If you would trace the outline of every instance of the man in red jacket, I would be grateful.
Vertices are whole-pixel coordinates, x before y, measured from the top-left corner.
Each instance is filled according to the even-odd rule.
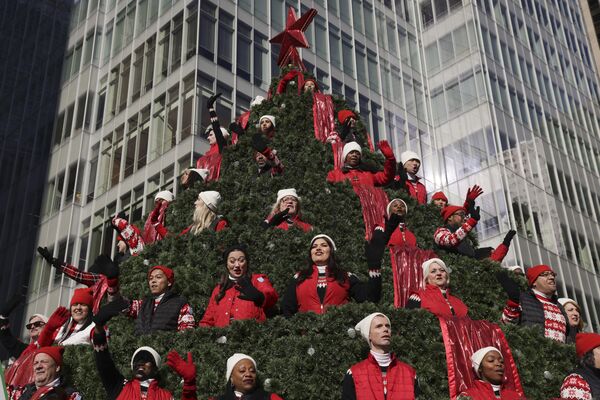
[[[368,315],[354,327],[369,344],[370,352],[368,358],[350,367],[345,376],[343,383],[342,400],[355,400],[414,399],[418,394],[418,388],[416,382],[416,373],[413,367],[398,360],[394,353],[390,353],[392,331],[389,318],[383,314],[378,312]]]
[[[362,163],[362,150],[360,145],[356,142],[345,143],[342,154],[342,158],[344,161],[344,166],[340,169],[335,169],[329,172],[327,178],[329,182],[339,182],[349,179],[352,185],[386,186],[393,180],[396,160],[392,150],[388,142],[384,140],[379,142],[378,146],[385,158],[384,170],[380,171],[373,168]]]

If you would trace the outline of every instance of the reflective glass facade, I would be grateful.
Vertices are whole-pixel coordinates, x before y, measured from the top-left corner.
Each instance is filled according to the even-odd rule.
[[[224,93],[216,108],[222,121],[229,121],[246,109],[254,95],[265,95],[272,77],[278,75],[278,47],[271,47],[267,40],[283,29],[288,6],[301,13],[314,6],[319,13],[306,33],[312,48],[301,52],[306,66],[317,78],[322,90],[344,97],[360,114],[374,140],[389,139],[397,155],[408,148],[421,154],[423,163],[421,173],[430,192],[443,189],[452,202],[461,202],[468,186],[478,182],[487,190],[482,199],[483,217],[477,232],[483,244],[497,244],[512,225],[520,232],[506,261],[527,266],[544,261],[556,267],[562,276],[560,292],[582,303],[586,319],[597,327],[600,296],[596,267],[600,268],[599,212],[600,208],[599,90],[577,4],[556,0],[313,0],[309,1],[273,0],[130,0],[83,0],[76,3],[62,77],[62,90],[56,123],[39,242],[82,267],[101,252],[111,252],[115,245],[109,217],[124,209],[137,221],[150,210],[155,192],[166,189],[177,191],[176,178],[209,144],[199,135],[209,123],[205,102],[215,91]],[[71,284],[37,261],[30,287],[30,310],[48,312],[70,294]]]

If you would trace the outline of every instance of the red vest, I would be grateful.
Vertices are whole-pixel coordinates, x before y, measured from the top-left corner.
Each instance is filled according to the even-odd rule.
[[[266,316],[264,310],[273,306],[277,301],[278,295],[267,276],[262,274],[252,274],[251,280],[253,285],[266,296],[262,307],[256,306],[254,302],[237,298],[240,292],[234,285],[226,291],[224,296],[217,304],[216,297],[220,290],[220,284],[215,287],[210,298],[208,306],[199,326],[212,326],[221,327],[228,326],[232,320],[254,319],[261,322],[266,320]]]
[[[350,369],[355,386],[356,400],[378,400],[391,399],[395,400],[414,399],[415,389],[414,385],[416,376],[416,372],[412,367],[402,362],[398,361],[394,354],[392,354],[392,363],[388,366],[385,380],[387,383],[387,396],[384,396],[384,383],[381,369],[370,352],[368,358],[354,365]]]
[[[141,395],[140,380],[135,379],[126,383],[116,400],[141,400]],[[157,381],[155,380],[151,382],[151,383],[148,389],[147,396],[147,400],[173,400],[173,396],[169,391],[159,387]]]
[[[399,227],[393,231],[393,232],[388,242],[388,246],[408,246],[417,247],[417,240],[415,235],[411,231],[406,228],[402,231]]]
[[[349,302],[349,293],[350,285],[347,279],[344,284],[340,284],[334,277],[327,277],[327,286],[323,305],[317,292],[318,272],[317,267],[313,264],[313,274],[296,286],[296,293],[298,308],[298,312],[314,312],[318,314],[324,314],[329,306],[336,306],[345,304]]]
[[[426,204],[427,200],[427,192],[425,186],[421,183],[418,177],[416,181],[412,181],[408,179],[405,181],[405,185],[408,192],[409,192],[410,196],[417,200],[419,204]]]
[[[469,397],[473,400],[494,400],[498,399],[494,394],[491,384],[480,380],[475,380],[473,386],[460,394]],[[505,400],[523,400],[526,398],[517,392],[513,390],[505,389],[500,388],[500,399]]]
[[[417,292],[421,300],[421,308],[425,309],[437,316],[448,317],[452,317],[452,315],[448,301],[455,311],[455,316],[460,317],[468,316],[468,307],[459,299],[451,295],[449,289],[447,289],[445,298],[440,289],[436,286],[427,284],[425,289]]]
[[[301,229],[305,232],[309,232],[312,228],[312,225],[302,221],[299,217],[298,214],[291,219],[294,225]],[[290,226],[287,221],[284,221],[275,227],[278,229],[289,230]]]

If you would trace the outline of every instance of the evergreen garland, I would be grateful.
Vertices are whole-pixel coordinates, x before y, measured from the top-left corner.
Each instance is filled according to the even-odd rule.
[[[167,227],[172,234],[163,240],[148,246],[140,256],[131,258],[121,266],[121,291],[130,299],[142,298],[148,294],[146,275],[149,266],[160,264],[173,268],[176,276],[175,289],[188,299],[194,310],[197,322],[201,319],[210,295],[225,267],[221,253],[224,248],[241,241],[249,246],[251,271],[267,274],[281,297],[294,273],[306,266],[309,241],[315,234],[326,233],[336,241],[342,267],[366,280],[367,267],[364,255],[364,227],[360,203],[349,183],[328,184],[325,175],[334,167],[331,147],[314,140],[311,94],[297,95],[297,87],[289,85],[287,93],[265,101],[252,109],[248,130],[236,146],[226,147],[223,156],[220,182],[197,185],[181,193],[168,209]],[[262,380],[268,378],[267,387],[287,400],[340,398],[342,377],[350,366],[366,357],[368,349],[363,339],[350,328],[370,312],[381,311],[390,317],[393,330],[393,349],[401,360],[416,367],[423,399],[448,399],[448,386],[444,347],[437,318],[423,310],[413,311],[393,308],[393,290],[389,256],[386,250],[383,268],[383,292],[380,304],[350,304],[330,309],[326,315],[300,314],[288,319],[278,316],[262,324],[251,321],[236,321],[228,328],[199,328],[179,333],[171,332],[138,337],[133,332],[133,322],[124,317],[114,318],[110,324],[110,350],[117,365],[126,377],[131,377],[130,358],[137,346],[152,345],[165,359],[168,350],[175,349],[182,354],[191,350],[198,369],[198,399],[215,396],[223,391],[226,359],[237,351],[247,353],[257,360]],[[542,399],[557,396],[562,379],[575,364],[573,348],[544,338],[538,329],[502,325],[514,355],[527,398]],[[453,293],[468,305],[472,319],[499,320],[506,297],[494,277],[498,264],[441,252],[440,256],[452,268],[451,285]],[[272,178],[269,174],[257,176],[250,140],[260,115],[276,115],[276,133],[272,143],[285,167],[283,175]],[[287,231],[261,228],[260,223],[268,215],[279,189],[295,187],[301,197],[303,219],[314,226],[314,232],[305,233],[298,229]],[[179,232],[190,224],[197,193],[203,190],[218,190],[224,199],[220,211],[231,224],[227,230],[178,237]],[[67,374],[86,399],[100,399],[106,397],[95,367],[92,350],[87,346],[69,346],[66,352]],[[404,192],[388,191],[389,198],[400,197],[408,203],[407,226],[415,233],[420,248],[433,248],[433,231],[442,224],[438,209],[430,205],[420,206]],[[178,378],[166,366],[161,369],[161,383],[179,398],[181,391]],[[381,166],[384,158],[363,148],[363,160]],[[346,107],[343,99],[335,99],[336,111]],[[273,93],[278,82],[277,77],[272,84]]]

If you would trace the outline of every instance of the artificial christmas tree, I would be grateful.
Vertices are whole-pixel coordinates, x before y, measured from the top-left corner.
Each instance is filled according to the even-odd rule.
[[[146,276],[150,265],[164,265],[173,269],[177,277],[175,287],[192,305],[197,321],[201,318],[225,265],[221,254],[224,249],[236,243],[245,243],[248,249],[252,271],[267,275],[280,295],[296,271],[305,268],[310,239],[316,234],[323,233],[335,239],[343,268],[366,280],[367,264],[364,256],[365,232],[361,202],[349,182],[327,183],[326,176],[335,164],[331,144],[318,141],[314,135],[313,93],[298,94],[297,88],[288,84],[288,89],[250,109],[248,128],[235,144],[223,149],[219,181],[197,184],[188,190],[180,192],[167,211],[166,221],[169,232],[179,232],[190,224],[196,198],[200,191],[215,190],[223,196],[220,210],[231,226],[219,232],[205,231],[197,235],[168,235],[162,240],[146,246],[140,255],[121,265],[121,290],[128,298],[139,298],[147,292]],[[278,316],[261,323],[254,321],[235,321],[226,328],[199,328],[182,332],[155,333],[141,337],[134,335],[133,322],[122,316],[111,320],[111,352],[118,367],[125,371],[132,351],[143,345],[152,346],[164,357],[172,348],[183,354],[191,350],[198,369],[197,384],[199,399],[223,393],[226,360],[236,351],[250,355],[259,362],[261,379],[269,378],[269,388],[287,400],[340,398],[342,379],[349,366],[365,358],[367,350],[361,340],[349,329],[369,313],[379,311],[389,316],[394,327],[392,347],[400,359],[416,369],[423,399],[445,399],[449,397],[444,347],[438,319],[424,310],[394,309],[394,289],[388,251],[384,258],[382,299],[378,305],[353,303],[329,309],[325,315],[298,314],[288,319]],[[503,327],[514,356],[526,395],[532,399],[546,399],[557,395],[563,378],[574,365],[574,349],[545,339],[535,328]],[[453,293],[469,307],[471,318],[498,321],[506,298],[494,277],[500,265],[488,260],[479,261],[459,255],[436,252],[453,270],[452,279]],[[314,227],[313,233],[307,233],[295,227],[288,230],[264,229],[261,224],[279,190],[293,187],[302,194],[302,218]],[[274,115],[277,119],[277,129],[270,143],[286,167],[282,175],[257,174],[251,137],[258,131],[255,125],[261,115]],[[91,348],[78,346],[66,349],[66,366],[74,384],[88,399],[100,399],[105,397],[96,372]],[[387,191],[388,198],[402,198],[411,209],[405,224],[415,235],[420,249],[433,249],[433,233],[442,223],[438,207],[419,204],[402,191]],[[178,397],[182,391],[178,379],[163,368],[162,382]],[[381,169],[384,157],[363,147],[363,160]],[[334,99],[335,112],[348,108],[342,99]],[[279,81],[278,77],[271,83],[271,93],[275,93]],[[357,134],[367,135],[359,121]],[[282,76],[291,70],[285,67]]]

